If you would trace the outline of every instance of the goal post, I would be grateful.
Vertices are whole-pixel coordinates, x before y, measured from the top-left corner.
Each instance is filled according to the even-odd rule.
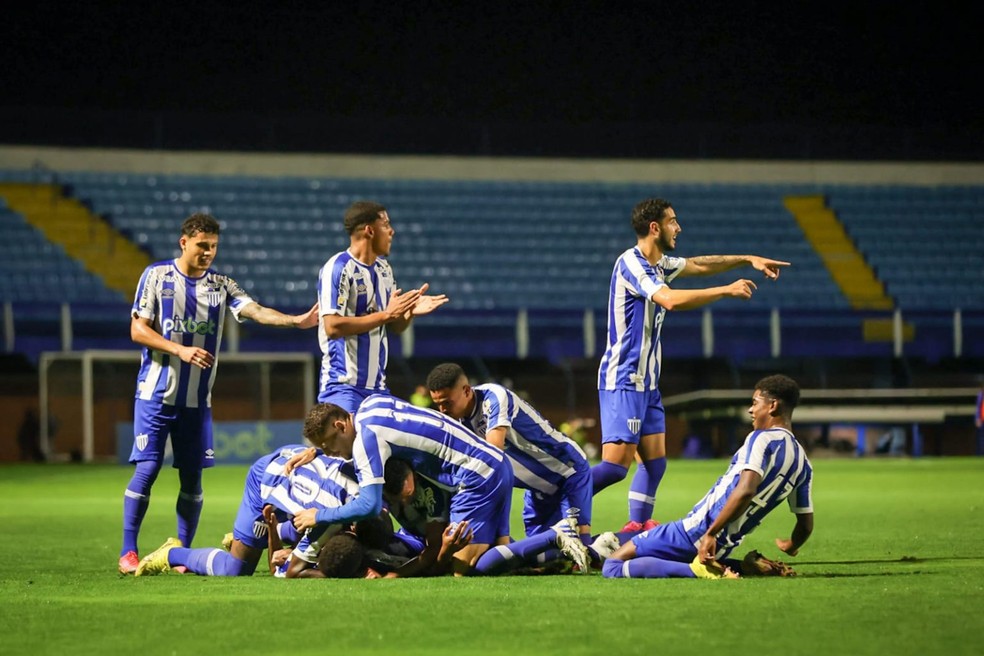
[[[51,418],[54,398],[52,383],[61,369],[61,378],[76,377],[66,386],[69,390],[59,398],[63,408],[76,404],[66,412],[81,428],[81,441],[78,450],[82,462],[93,462],[97,456],[96,424],[97,370],[111,386],[116,399],[122,399],[131,409],[140,361],[140,349],[126,350],[92,350],[42,353],[39,360],[39,403],[41,448],[50,459],[53,453]],[[221,372],[213,390],[213,406],[218,396],[220,404],[224,395],[234,395],[239,405],[229,411],[245,419],[269,420],[274,413],[272,400],[275,395],[288,396],[293,402],[302,401],[303,409],[296,415],[299,420],[314,403],[315,381],[315,356],[306,352],[223,352],[219,355]],[[300,367],[300,374],[296,378],[297,390],[291,382],[289,388],[274,382],[274,368],[277,364]],[[250,369],[253,376],[236,376],[236,367]],[[294,376],[279,376],[294,381]],[[80,408],[81,416],[74,415]]]

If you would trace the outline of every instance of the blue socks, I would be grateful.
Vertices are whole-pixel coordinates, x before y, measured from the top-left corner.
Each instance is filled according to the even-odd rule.
[[[640,463],[631,483],[630,491],[628,496],[629,520],[643,523],[652,518],[656,490],[665,472],[667,463],[665,456]]]
[[[688,563],[684,563],[651,557],[639,557],[629,560],[619,560],[610,558],[605,561],[602,570],[603,576],[607,578],[697,578]]]
[[[200,575],[211,576],[249,576],[253,574],[253,569],[244,561],[238,559],[221,549],[213,548],[192,549],[176,547],[168,552],[168,563],[172,566],[185,566],[190,571]]]
[[[177,537],[185,547],[190,546],[197,530],[202,509],[203,501],[201,484],[202,470],[198,468],[189,470],[183,469],[179,470],[180,490],[176,504],[177,524]]]
[[[526,565],[541,564],[547,560],[538,558],[552,550],[559,556],[556,546],[557,534],[552,530],[548,530],[528,538],[505,545],[492,547],[481,556],[475,566],[475,573],[481,575],[490,575],[499,574]]]
[[[163,462],[153,461],[141,461],[136,463],[135,471],[124,493],[123,516],[123,542],[120,556],[130,551],[138,552],[137,541],[142,522],[148,509],[151,489],[157,478]],[[190,545],[196,533],[202,508],[201,469],[179,470],[180,490],[176,504],[177,522],[177,537],[185,545]]]
[[[141,461],[136,463],[135,471],[124,492],[123,515],[123,538],[121,556],[130,551],[138,552],[137,541],[141,525],[149,505],[150,491],[159,473],[162,463],[154,461]]]
[[[277,532],[283,543],[288,544],[295,545],[299,542],[300,536],[291,521],[279,522]]]
[[[627,476],[628,469],[617,464],[608,462],[604,460],[591,468],[593,487],[593,495],[597,495],[602,490],[613,484],[622,480]]]

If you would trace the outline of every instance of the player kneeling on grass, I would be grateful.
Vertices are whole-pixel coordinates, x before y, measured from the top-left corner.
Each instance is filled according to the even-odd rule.
[[[218,548],[184,549],[178,539],[170,538],[158,549],[141,560],[135,573],[138,576],[159,574],[179,565],[196,574],[214,576],[252,576],[267,543],[268,523],[264,516],[264,507],[271,503],[284,517],[308,508],[320,509],[332,505],[341,505],[359,491],[350,462],[322,455],[287,475],[285,464],[297,453],[307,448],[299,445],[284,448],[257,460],[251,467],[246,479],[241,503],[235,522],[228,553]],[[306,418],[303,430],[304,437],[314,444],[322,445],[331,420],[324,405],[318,405],[311,410]],[[321,546],[322,532],[299,537],[289,522],[281,524],[289,542],[298,544],[302,560],[314,564]]]
[[[780,562],[770,561],[754,551],[742,561],[727,560],[727,556],[759,525],[765,516],[787,497],[791,511],[797,516],[791,539],[776,539],[777,548],[793,557],[812,534],[813,526],[812,489],[812,466],[792,432],[791,417],[799,399],[799,388],[795,381],[785,375],[772,375],[756,383],[749,412],[754,428],[733,458],[727,471],[684,519],[659,526],[636,536],[616,550],[604,564],[603,575],[612,578],[664,578],[669,577],[734,578],[740,575],[790,575],[792,570]]]
[[[591,467],[585,454],[575,441],[558,430],[530,404],[513,391],[497,384],[471,386],[463,369],[456,363],[443,363],[434,368],[427,377],[427,386],[436,408],[443,413],[460,421],[476,434],[502,450],[510,460],[515,474],[514,485],[525,490],[523,517],[527,537],[549,531],[563,516],[576,518],[578,535],[599,567],[604,555],[593,552],[591,539],[592,485]]]
[[[454,554],[472,540],[467,520],[450,524],[451,493],[413,471],[408,462],[398,458],[389,458],[385,467],[384,497],[394,517],[403,528],[396,534],[410,540],[418,539],[422,546],[419,555],[393,571],[390,576],[397,577],[442,575],[450,572]],[[556,561],[563,554],[573,559],[585,555],[573,538],[573,522],[565,520],[563,524],[521,541],[500,544],[489,549],[478,560],[470,574],[481,575],[501,574],[514,571],[522,567],[537,567]]]
[[[340,507],[304,511],[295,515],[294,523],[297,530],[307,530],[326,524],[344,524],[377,516],[382,509],[385,464],[391,456],[406,460],[416,472],[451,492],[450,519],[455,524],[466,521],[474,534],[470,543],[454,554],[452,563],[455,575],[493,573],[508,559],[498,548],[492,551],[487,562],[479,562],[493,546],[511,549],[532,540],[538,543],[528,545],[539,552],[558,546],[585,570],[589,567],[587,550],[576,536],[576,525],[564,518],[553,531],[510,545],[509,518],[513,480],[512,470],[502,451],[487,443],[458,422],[434,411],[410,405],[393,397],[374,395],[362,402],[354,416],[339,407],[333,408],[334,417],[328,451],[342,458],[354,457],[360,488],[358,496]]]

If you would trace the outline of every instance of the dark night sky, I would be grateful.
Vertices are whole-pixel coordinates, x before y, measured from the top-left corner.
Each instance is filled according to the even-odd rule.
[[[938,123],[982,128],[977,89],[981,76],[980,17],[948,11],[941,3],[915,6],[900,2],[816,3],[795,11],[774,2],[731,3],[742,10],[711,2],[571,2],[479,3],[457,6],[433,2],[238,2],[232,10],[201,2],[186,10],[164,3],[137,9],[139,3],[83,4],[73,7],[23,3],[0,33],[5,59],[1,106],[48,106],[117,109],[177,109],[272,112],[302,110],[337,116],[415,116],[485,120],[586,122],[590,121],[860,123],[914,127]]]

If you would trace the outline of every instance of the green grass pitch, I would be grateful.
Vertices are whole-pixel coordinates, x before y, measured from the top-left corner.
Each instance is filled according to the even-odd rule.
[[[134,654],[441,654],[682,654],[705,653],[768,654],[980,654],[984,648],[984,459],[816,460],[815,464],[816,532],[794,563],[798,578],[727,581],[683,580],[604,580],[601,575],[357,581],[282,581],[263,574],[245,580],[172,575],[137,579],[116,574],[123,490],[131,469],[112,466],[0,466],[0,654]],[[205,506],[195,546],[216,546],[232,525],[246,467],[219,466],[205,473]],[[724,470],[725,461],[672,461],[659,491],[656,514],[659,521],[680,518]],[[146,554],[174,532],[175,473],[168,468],[159,478],[140,539]],[[627,481],[596,497],[594,529],[611,531],[624,522]],[[794,519],[782,506],[742,545],[776,557],[773,538],[788,535]],[[514,527],[520,509],[513,503]]]

